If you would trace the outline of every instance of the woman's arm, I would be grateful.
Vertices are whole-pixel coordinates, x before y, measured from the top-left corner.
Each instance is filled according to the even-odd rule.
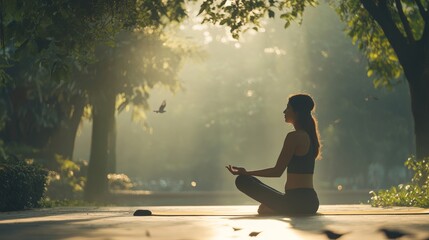
[[[295,151],[296,145],[295,135],[293,133],[289,133],[286,137],[280,154],[276,163],[274,167],[259,170],[251,171],[247,171],[243,168],[231,166],[227,167],[229,171],[233,174],[238,175],[248,175],[264,177],[280,177],[284,172],[289,162]]]

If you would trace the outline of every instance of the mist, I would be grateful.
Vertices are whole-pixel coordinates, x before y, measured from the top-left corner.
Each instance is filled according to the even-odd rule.
[[[174,34],[200,47],[203,57],[188,60],[183,66],[180,75],[182,89],[172,94],[169,89],[158,87],[151,92],[148,100],[150,107],[143,122],[132,122],[132,111],[125,111],[117,115],[117,172],[127,174],[135,183],[134,189],[165,191],[231,191],[235,189],[234,178],[223,166],[230,164],[245,167],[249,170],[274,166],[280,151],[286,134],[294,128],[284,122],[283,111],[290,95],[303,92],[312,95],[316,103],[316,112],[322,143],[322,161],[316,161],[315,178],[315,188],[333,190],[339,189],[375,189],[398,184],[406,179],[409,173],[402,164],[413,151],[413,128],[408,89],[405,81],[390,89],[375,89],[371,79],[367,76],[366,59],[343,31],[344,27],[333,10],[326,5],[306,10],[302,25],[295,24],[284,30],[282,20],[267,20],[261,32],[247,31],[238,41],[231,38],[226,28],[200,24],[201,19],[191,17],[179,26]],[[80,128],[74,151],[74,160],[89,159],[91,123],[85,120]],[[283,189],[285,176],[280,179],[264,179],[264,181],[278,189]],[[165,99],[167,103],[166,113],[158,114],[154,112]]]

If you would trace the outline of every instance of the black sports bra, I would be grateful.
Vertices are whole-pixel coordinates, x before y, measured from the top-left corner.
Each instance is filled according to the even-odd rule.
[[[287,169],[287,173],[311,174],[313,174],[314,173],[315,159],[313,148],[313,146],[310,142],[310,146],[308,151],[306,155],[301,156],[293,155],[290,161]]]

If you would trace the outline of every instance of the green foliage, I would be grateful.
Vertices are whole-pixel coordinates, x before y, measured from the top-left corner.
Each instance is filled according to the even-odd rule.
[[[74,162],[59,155],[57,155],[56,160],[59,166],[57,171],[49,171],[48,179],[47,184],[47,194],[48,199],[58,200],[71,199],[77,199],[81,198],[86,180],[86,177],[82,176],[81,169],[82,167],[86,167],[87,163],[85,162]]]
[[[364,53],[368,61],[368,65],[367,76],[373,78],[374,87],[385,87],[390,88],[396,83],[400,81],[403,74],[403,70],[396,54],[390,44],[383,31],[374,19],[358,0],[349,0],[347,1],[330,1],[331,5],[335,8],[342,21],[346,23],[345,32],[351,37],[353,44],[356,44],[360,50]],[[397,25],[401,25],[400,20],[396,18]],[[413,18],[415,24],[420,21],[416,18]],[[394,12],[393,6],[391,7]]]
[[[275,9],[280,13],[279,17],[285,21],[285,27],[287,27],[294,21],[301,23],[304,11],[307,6],[313,6],[317,5],[318,0],[301,0],[289,1],[267,0],[246,0],[230,1],[228,4],[225,0],[216,5],[213,0],[206,0],[201,5],[199,14],[204,14],[204,18],[203,23],[206,22],[216,23],[230,27],[230,32],[234,38],[238,39],[241,32],[245,31],[252,28],[256,30],[260,27],[261,19],[267,16],[270,18],[275,18]]]
[[[0,186],[0,211],[7,211],[20,210],[39,206],[39,202],[42,198],[44,196],[47,171],[33,161],[34,160],[23,159],[13,155],[8,155],[2,154],[0,157],[0,182],[2,183]],[[6,153],[3,150],[2,153]]]
[[[425,207],[429,207],[429,158],[426,158],[420,161],[419,161],[413,156],[406,160],[405,165],[406,167],[414,172],[414,174],[411,180],[411,183],[405,184],[401,184],[396,187],[384,190],[379,190],[378,192],[372,191],[370,193],[372,196],[370,202],[372,206],[406,206]]]
[[[3,54],[0,54],[0,88],[5,88],[4,100],[8,107],[0,109],[0,129],[8,116],[11,121],[16,121],[20,129],[15,130],[18,136],[27,134],[40,135],[44,134],[50,135],[49,131],[59,126],[64,118],[70,116],[73,111],[72,100],[76,98],[87,99],[87,94],[85,86],[91,80],[87,78],[82,78],[81,74],[87,73],[89,66],[97,61],[96,56],[96,50],[99,45],[114,47],[117,43],[116,38],[119,32],[132,32],[136,29],[152,28],[159,29],[165,27],[168,23],[181,21],[186,16],[184,0],[150,1],[118,0],[108,1],[102,0],[90,1],[56,0],[25,1],[11,0],[2,4],[3,19],[1,27],[8,33],[4,36]],[[19,90],[23,93],[18,97],[21,101],[13,101]],[[27,122],[20,122],[21,119],[27,119]],[[24,103],[18,106],[16,102]],[[137,78],[142,79],[140,74]],[[15,114],[16,109],[20,112]]]

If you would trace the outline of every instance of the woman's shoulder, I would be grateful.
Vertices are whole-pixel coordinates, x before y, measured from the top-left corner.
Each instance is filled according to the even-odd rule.
[[[295,130],[290,132],[289,131],[288,135],[295,136],[308,136],[308,133],[304,130]]]
[[[305,141],[309,139],[309,136],[307,132],[303,130],[294,130],[296,131],[292,131],[288,133],[287,137],[289,137],[294,140]]]

